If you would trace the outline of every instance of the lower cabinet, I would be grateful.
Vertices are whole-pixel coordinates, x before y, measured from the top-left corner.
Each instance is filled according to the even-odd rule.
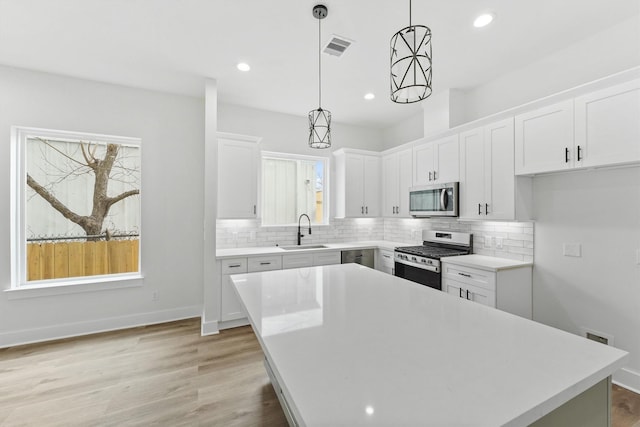
[[[452,295],[505,311],[530,319],[532,318],[532,269],[530,265],[492,271],[442,262],[442,290]]]
[[[334,264],[341,264],[341,251],[335,251],[325,251],[313,253],[303,253],[235,258],[218,261],[220,270],[220,287],[221,291],[220,300],[220,329],[248,324],[246,320],[247,315],[233,288],[229,275],[256,272]]]
[[[391,275],[394,275],[395,264],[394,259],[394,254],[392,250],[380,249],[379,248],[377,256],[376,269]]]

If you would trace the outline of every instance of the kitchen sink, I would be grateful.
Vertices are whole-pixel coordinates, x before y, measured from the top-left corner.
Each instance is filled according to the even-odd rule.
[[[279,246],[281,249],[286,250],[299,250],[312,249],[316,249],[327,248],[327,246],[323,245],[294,245],[290,246]]]

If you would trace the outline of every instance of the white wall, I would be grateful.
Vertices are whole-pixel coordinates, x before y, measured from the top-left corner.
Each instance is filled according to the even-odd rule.
[[[393,126],[384,129],[382,133],[383,143],[383,149],[392,148],[402,144],[420,139],[424,136],[424,113],[420,111],[420,113],[412,115]]]
[[[640,391],[640,268],[637,259],[640,248],[640,167],[621,169],[580,171],[534,178],[535,231],[534,298],[534,319],[579,335],[583,327],[614,336],[614,345],[631,353],[628,368],[615,375],[613,379]],[[578,243],[582,245],[582,257],[563,257],[563,243]]]
[[[49,339],[61,336],[200,315],[202,306],[203,250],[204,106],[201,99],[159,93],[4,67],[0,67],[0,195],[0,289],[8,289],[10,285],[10,126],[15,125],[135,137],[142,138],[142,269],[145,284],[140,287],[10,300],[6,292],[0,292],[0,347],[26,341]],[[152,301],[153,291],[158,291],[159,301]]]
[[[513,72],[502,75],[490,82],[465,92],[464,99],[464,123],[480,118],[565,90],[640,65],[640,14],[621,23],[561,50],[555,52],[544,58]],[[545,31],[542,25],[540,30]]]

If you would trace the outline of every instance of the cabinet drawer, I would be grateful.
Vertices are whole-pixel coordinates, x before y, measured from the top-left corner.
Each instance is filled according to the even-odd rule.
[[[331,252],[322,252],[313,254],[313,265],[316,266],[324,265],[341,264],[341,251],[333,251]]]
[[[491,307],[496,309],[496,293],[495,291],[465,283],[449,278],[444,278],[442,282],[442,290],[447,293],[454,296]]]
[[[395,267],[394,254],[392,251],[382,250],[380,250],[378,259],[380,263],[381,267],[393,268]]]
[[[488,290],[495,291],[496,287],[496,278],[495,273],[483,270],[455,265],[453,264],[443,263],[443,277],[452,279],[461,283],[477,286]]]
[[[285,269],[297,268],[304,267],[308,267],[313,265],[313,254],[296,254],[294,255],[284,255],[282,258],[282,268]]]
[[[221,261],[222,267],[222,274],[238,274],[247,272],[247,258],[239,258],[235,259],[226,259]]]
[[[277,270],[282,269],[282,256],[265,256],[261,257],[253,257],[249,258],[248,263],[248,272],[259,272],[264,271]]]

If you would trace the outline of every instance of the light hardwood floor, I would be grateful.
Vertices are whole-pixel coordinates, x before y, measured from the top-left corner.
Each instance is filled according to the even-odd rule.
[[[262,364],[262,351],[249,326],[222,331],[219,335],[200,337],[200,319],[188,320],[0,350],[0,426],[7,426],[221,426],[285,426],[286,421]],[[613,400],[613,427],[640,427],[640,396],[614,385]]]

